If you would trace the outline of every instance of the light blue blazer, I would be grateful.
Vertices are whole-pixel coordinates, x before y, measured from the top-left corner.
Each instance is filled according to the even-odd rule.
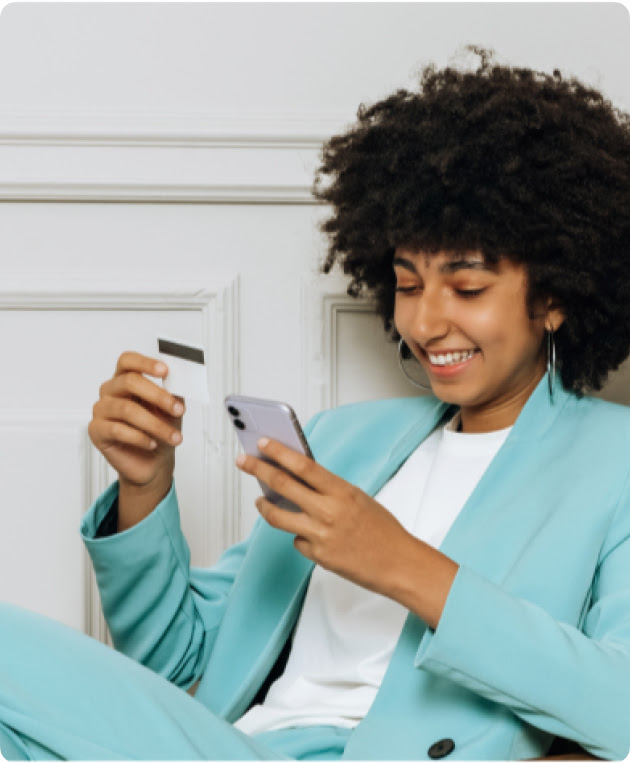
[[[630,409],[586,397],[581,400],[557,386],[551,403],[544,376],[441,545],[441,550],[460,565],[436,632],[409,614],[374,704],[349,739],[346,759],[427,759],[429,747],[446,738],[456,744],[448,759],[522,759],[544,755],[556,735],[572,739],[596,756],[623,760],[630,746]],[[94,563],[105,612],[116,647],[186,689],[201,676],[196,698],[222,717],[233,722],[245,712],[295,626],[313,565],[293,548],[293,537],[258,521],[249,539],[228,550],[212,569],[190,569],[188,547],[181,531],[174,489],[144,522],[112,538],[94,540],[94,531],[112,503],[117,486],[112,486],[92,507],[82,522],[82,533]],[[321,413],[308,424],[307,433],[315,458],[325,466],[373,496],[435,427],[457,410],[431,396],[356,404]]]

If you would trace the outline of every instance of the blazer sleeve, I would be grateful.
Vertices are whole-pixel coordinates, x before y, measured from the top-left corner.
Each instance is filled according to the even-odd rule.
[[[101,538],[95,537],[100,524],[111,508],[118,494],[118,483],[114,483],[92,505],[81,522],[80,532],[93,564],[104,614],[116,649],[183,688],[187,688],[200,678],[206,666],[227,606],[231,590],[249,546],[263,522],[258,521],[248,539],[227,549],[212,568],[191,568],[189,547],[181,529],[179,509],[174,484],[166,497],[145,519],[124,532]],[[304,430],[307,438],[321,414],[310,420]]]
[[[225,609],[231,587],[247,548],[247,542],[237,544],[226,551],[214,567],[207,569],[191,569],[189,548],[181,529],[178,503],[174,485],[161,503],[142,521],[126,531],[104,538],[95,538],[96,530],[117,496],[118,486],[115,482],[97,500],[83,519],[80,530],[94,568],[104,614],[116,649],[182,687],[187,688],[199,678],[208,660],[214,639]]]
[[[591,596],[580,627],[557,621],[544,609],[531,602],[513,595],[464,565],[458,571],[436,631],[428,631],[416,655],[415,667],[447,678],[490,700],[505,705],[531,725],[559,736],[574,740],[596,757],[623,760],[629,754],[630,742],[630,493],[627,481],[602,548],[591,588]],[[558,574],[562,574],[560,554]]]

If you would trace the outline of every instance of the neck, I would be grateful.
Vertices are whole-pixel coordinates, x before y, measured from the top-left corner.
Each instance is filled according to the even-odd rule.
[[[507,428],[514,424],[525,404],[544,375],[544,371],[535,376],[525,385],[512,394],[501,399],[477,406],[462,406],[460,424],[458,430],[465,433],[485,433]]]

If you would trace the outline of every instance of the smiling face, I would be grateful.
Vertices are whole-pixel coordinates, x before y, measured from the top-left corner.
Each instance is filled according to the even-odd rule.
[[[452,255],[444,253],[429,255],[401,247],[396,250],[393,262],[397,282],[394,321],[398,332],[427,372],[434,394],[442,400],[461,406],[463,430],[467,432],[487,432],[511,426],[546,370],[545,328],[559,328],[563,318],[561,311],[544,305],[534,311],[535,318],[530,318],[526,302],[528,282],[526,268],[502,258],[496,266],[486,264],[481,254]]]

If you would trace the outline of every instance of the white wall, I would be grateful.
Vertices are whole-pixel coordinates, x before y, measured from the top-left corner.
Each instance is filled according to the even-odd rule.
[[[4,9],[0,29],[0,103],[13,107],[41,110],[91,109],[121,111],[163,111],[175,114],[203,112],[214,114],[343,114],[351,117],[360,101],[376,99],[396,87],[412,83],[418,66],[429,61],[445,65],[462,44],[473,42],[494,47],[499,56],[515,64],[551,69],[557,66],[605,88],[611,97],[630,106],[627,81],[629,12],[621,3],[580,3],[136,3],[11,4]]]
[[[210,407],[189,406],[176,472],[183,522],[196,564],[210,564],[225,546],[245,534],[255,518],[253,480],[240,480],[231,463],[236,447],[220,405],[223,395],[233,391],[288,400],[304,420],[322,406],[383,395],[415,394],[397,373],[394,348],[385,342],[369,307],[346,298],[341,278],[316,276],[324,246],[315,226],[323,211],[312,204],[309,190],[322,139],[352,120],[358,104],[378,99],[397,87],[412,87],[420,66],[429,61],[444,65],[469,41],[495,48],[501,61],[549,70],[558,67],[603,89],[618,105],[629,110],[630,16],[621,4],[387,4],[223,4],[25,3],[6,6],[0,17],[0,329],[3,340],[0,458],[5,498],[0,523],[0,597],[29,606],[104,638],[93,582],[75,529],[87,505],[113,477],[87,440],[86,428],[100,383],[112,373],[117,355],[128,347],[151,353],[158,330],[209,345]],[[630,403],[626,377],[618,375],[605,394]]]

